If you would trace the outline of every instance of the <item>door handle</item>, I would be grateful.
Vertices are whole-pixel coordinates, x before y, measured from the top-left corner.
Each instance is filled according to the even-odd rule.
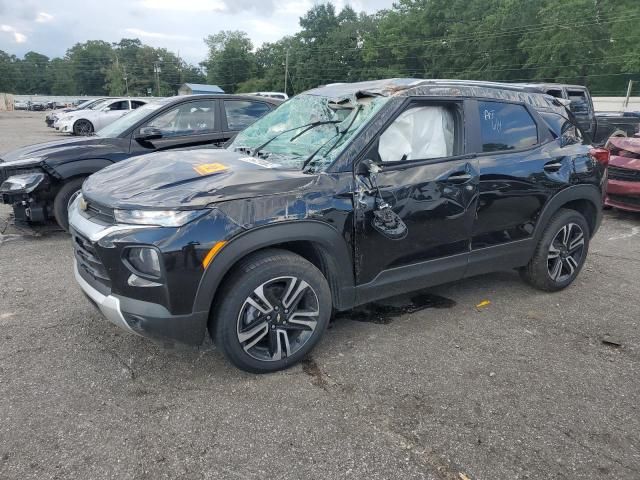
[[[554,160],[545,164],[543,168],[544,168],[545,171],[552,173],[558,172],[562,167],[563,164],[562,161],[558,161]]]
[[[450,175],[446,178],[446,181],[450,183],[454,183],[458,184],[467,182],[473,178],[472,175],[465,171],[458,171],[460,172],[455,172]]]

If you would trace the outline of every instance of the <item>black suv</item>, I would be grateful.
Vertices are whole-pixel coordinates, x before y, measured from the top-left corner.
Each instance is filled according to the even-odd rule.
[[[105,167],[129,158],[161,150],[191,147],[220,147],[241,130],[275,108],[282,101],[270,98],[216,94],[171,97],[143,105],[108,125],[92,136],[59,140],[21,148],[3,155],[0,159],[0,201],[13,207],[15,217],[17,221],[43,222],[53,217],[64,230],[68,228],[67,207],[71,198],[79,191],[86,177]]]
[[[156,153],[108,167],[88,179],[70,209],[77,282],[109,320],[132,332],[168,343],[201,344],[208,329],[215,343],[236,366],[252,372],[278,371],[297,362],[319,342],[334,309],[343,310],[377,299],[499,269],[519,269],[524,279],[536,287],[550,292],[570,285],[584,264],[590,240],[600,224],[608,152],[585,145],[570,113],[554,98],[523,86],[478,82],[396,79],[349,84],[334,84],[299,94],[239,134],[227,149]]]

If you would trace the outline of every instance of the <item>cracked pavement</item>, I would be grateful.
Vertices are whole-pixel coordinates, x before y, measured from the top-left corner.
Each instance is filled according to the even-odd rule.
[[[640,216],[610,211],[593,242],[586,266],[573,286],[556,294],[541,293],[524,285],[515,272],[500,272],[429,289],[428,293],[453,300],[441,308],[386,309],[384,322],[362,313],[342,314],[307,361],[287,371],[258,377],[233,369],[214,348],[169,350],[122,331],[105,321],[81,294],[72,277],[70,243],[67,235],[44,228],[33,232],[4,227],[10,210],[0,207],[0,479],[118,478],[251,479],[273,478],[434,479],[640,479],[640,304]],[[60,137],[44,125],[42,113],[0,113],[0,153],[21,144]],[[391,306],[409,305],[411,295],[386,301]]]

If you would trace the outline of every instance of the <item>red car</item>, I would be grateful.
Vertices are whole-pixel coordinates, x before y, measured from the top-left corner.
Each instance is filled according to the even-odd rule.
[[[608,184],[605,201],[605,205],[629,211],[640,212],[640,137],[611,137],[608,141],[607,147],[610,151],[610,157],[608,171]]]

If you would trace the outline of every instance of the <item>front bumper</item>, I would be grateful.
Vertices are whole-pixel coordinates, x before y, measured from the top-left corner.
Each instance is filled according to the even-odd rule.
[[[72,133],[73,131],[73,122],[68,122],[70,121],[61,122],[59,121],[54,124],[55,129],[63,133]]]
[[[143,287],[133,288],[129,286],[127,292],[137,297],[122,294],[122,275],[117,272],[119,268],[124,268],[118,255],[101,264],[100,254],[107,258],[120,248],[115,243],[104,249],[98,245],[103,241],[107,241],[118,236],[132,237],[149,234],[149,227],[126,225],[103,225],[90,220],[81,214],[76,200],[72,205],[69,212],[70,229],[73,239],[75,252],[74,271],[76,281],[86,295],[110,322],[127,331],[156,341],[164,345],[183,344],[195,346],[202,344],[207,327],[209,311],[181,313],[173,313],[164,305],[145,298],[150,289]],[[90,251],[82,249],[79,245],[85,245]]]
[[[120,308],[120,301],[117,297],[110,295],[105,296],[87,282],[81,275],[79,270],[77,261],[74,259],[74,270],[75,278],[83,291],[87,296],[110,322],[120,327],[133,333],[136,333],[130,326],[125,319]]]
[[[640,212],[640,182],[634,181],[613,180],[609,178],[607,187],[607,191],[605,199],[605,205],[629,211]]]

